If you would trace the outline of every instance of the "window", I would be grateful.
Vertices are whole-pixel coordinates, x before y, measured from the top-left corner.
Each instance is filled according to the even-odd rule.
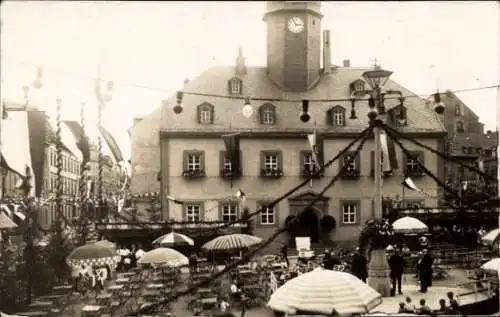
[[[259,109],[261,121],[262,124],[270,124],[268,125],[274,124],[276,120],[275,114],[275,106],[271,104],[268,103],[261,106]]]
[[[343,157],[340,166],[339,166],[343,173],[342,175],[345,177],[355,177],[359,176],[360,170],[360,164],[359,153],[356,157],[354,152],[347,152]]]
[[[359,203],[357,202],[343,202],[342,205],[341,210],[342,216],[341,214],[342,223],[347,225],[351,224],[355,224],[358,222],[359,208]]]
[[[260,224],[263,225],[272,225],[276,224],[275,209],[273,208],[268,207],[265,205],[264,205],[260,208],[262,209],[260,215]]]
[[[189,204],[185,206],[185,221],[191,223],[195,223],[200,221],[201,217],[201,205],[197,204]]]
[[[317,163],[314,160],[314,156],[313,156],[311,151],[301,151],[300,156],[300,160],[301,175],[307,177],[314,176],[319,177],[323,175],[323,173],[319,171]]]
[[[400,104],[392,109],[393,116],[394,120],[397,124],[402,126],[407,124],[407,108]]]
[[[356,80],[350,84],[350,91],[352,95],[357,96],[363,96],[365,93],[365,83],[363,80],[359,79]]]
[[[222,177],[239,176],[241,175],[241,169],[242,171],[241,162],[241,156],[242,158],[241,150],[239,153],[239,168],[233,168],[230,157],[228,156],[226,151],[220,151],[220,174]]]
[[[188,177],[200,177],[204,176],[204,151],[193,150],[191,151],[184,151],[183,154],[184,165],[183,176]]]
[[[456,132],[460,132],[458,133],[464,132],[464,125],[462,121],[457,121],[456,126]]]
[[[338,126],[336,127],[345,126],[345,110],[346,109],[341,106],[337,105],[328,111],[328,115],[329,119],[328,120],[332,126]]]
[[[279,159],[277,155],[271,154],[267,154],[264,158],[264,168],[267,170],[277,170],[279,167]]]
[[[231,95],[238,95],[242,94],[242,80],[236,77],[234,77],[228,81],[228,93]]]
[[[228,223],[236,221],[238,218],[238,209],[239,209],[237,204],[224,204],[222,207],[221,218],[224,223]]]
[[[229,172],[233,171],[232,170],[232,167],[230,158],[224,155],[223,160],[223,164],[222,162],[223,168],[223,170]]]
[[[201,170],[202,166],[202,158],[201,154],[195,153],[190,153],[186,155],[186,170],[192,171],[196,171]]]
[[[423,174],[419,164],[419,161],[423,166],[424,162],[424,159],[423,152],[410,152],[410,154],[406,159],[406,163],[405,165],[407,174],[413,176],[422,176]]]
[[[455,116],[462,116],[462,110],[460,105],[458,104],[456,104],[455,107]]]
[[[209,103],[205,102],[201,104],[197,107],[197,109],[198,123],[203,124],[213,124],[214,120],[214,106]]]

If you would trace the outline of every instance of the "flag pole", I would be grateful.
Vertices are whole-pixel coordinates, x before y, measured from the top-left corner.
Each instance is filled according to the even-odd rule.
[[[87,177],[86,168],[87,163],[82,155],[82,160],[80,168],[79,188],[80,204],[80,234],[81,234],[79,243],[83,246],[86,242],[88,233],[87,227],[88,213],[88,209],[86,195],[86,175]],[[82,102],[80,105],[80,125],[83,132],[82,138],[85,139],[87,138],[85,130],[85,111],[86,105]]]
[[[98,194],[97,198],[98,220],[101,221],[102,219],[101,209],[102,205],[103,183],[103,162],[102,139],[100,132],[97,137],[98,145]],[[104,99],[102,95],[101,86],[101,73],[102,69],[99,63],[98,68],[95,91],[98,103],[97,120],[97,126],[100,127],[102,122],[102,114],[104,106]]]
[[[233,177],[236,169],[240,167],[232,166],[231,165],[230,182],[230,187],[232,191],[233,185]],[[231,121],[229,124],[229,134],[233,133],[230,131],[232,130]],[[228,153],[227,153],[228,155],[230,154]]]

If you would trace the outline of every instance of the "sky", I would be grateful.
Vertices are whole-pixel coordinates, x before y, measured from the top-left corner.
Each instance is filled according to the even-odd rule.
[[[100,64],[102,81],[114,81],[113,100],[106,105],[103,121],[120,145],[126,158],[131,154],[127,131],[134,117],[146,115],[160,106],[161,102],[181,87],[185,78],[194,78],[209,66],[234,65],[238,47],[242,47],[248,65],[263,66],[266,62],[266,28],[262,19],[266,6],[266,2],[148,2],[92,1],[83,2],[19,1],[3,1],[1,5],[1,61],[2,99],[22,99],[22,86],[31,84],[35,77],[37,67],[44,67],[44,88],[30,92],[30,101],[55,116],[55,100],[58,95],[63,99],[63,119],[79,119],[80,103],[85,102],[87,124],[96,123],[96,99],[93,92]],[[416,93],[428,95],[437,91],[471,89],[499,84],[500,6],[496,1],[484,2],[434,2],[322,2],[323,28],[331,30],[332,64],[341,65],[343,59],[350,59],[352,67],[369,67],[375,58],[381,66],[394,72],[391,78]],[[486,89],[456,94],[477,113],[488,130],[495,130],[498,125],[496,111],[500,107],[498,89]]]

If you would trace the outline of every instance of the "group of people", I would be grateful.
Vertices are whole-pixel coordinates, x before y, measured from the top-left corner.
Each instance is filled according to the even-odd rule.
[[[121,258],[117,266],[117,271],[122,272],[127,271],[137,266],[137,261],[143,256],[145,252],[142,248],[133,245],[130,247],[124,247],[124,246],[117,248],[117,253]]]
[[[439,308],[436,310],[432,310],[427,304],[425,299],[420,299],[419,304],[421,304],[417,307],[412,303],[412,299],[410,297],[406,297],[405,302],[399,302],[399,313],[417,314],[424,315],[460,315],[460,307],[457,301],[454,297],[454,292],[448,292],[447,295],[448,302],[444,299],[439,299]]]
[[[111,279],[111,271],[108,265],[98,266],[99,267],[82,264],[80,267],[75,267],[72,272],[73,290],[79,293],[83,297],[88,297],[93,291],[96,298],[104,288],[105,282],[106,280]]]

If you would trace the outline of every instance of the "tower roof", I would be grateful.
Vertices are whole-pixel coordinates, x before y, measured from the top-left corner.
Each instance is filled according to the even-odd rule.
[[[321,10],[321,1],[267,1],[267,8],[266,12],[264,16],[264,20],[266,20],[267,16],[274,13],[282,11],[308,11],[322,17]]]

